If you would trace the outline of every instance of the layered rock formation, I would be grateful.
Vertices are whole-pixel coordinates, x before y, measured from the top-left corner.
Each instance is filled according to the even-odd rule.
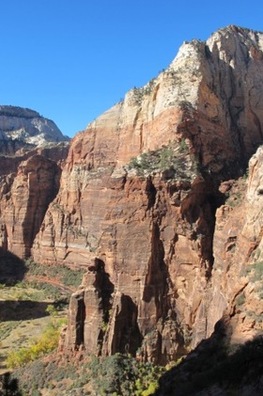
[[[1,158],[0,179],[0,245],[5,251],[9,251],[22,258],[30,257],[32,244],[44,217],[49,204],[55,197],[58,191],[62,164],[68,152],[68,138],[64,136],[53,122],[42,117],[36,112],[32,110],[11,106],[0,106],[0,154]]]
[[[216,255],[219,238],[213,239],[216,209],[222,202],[223,197],[218,188],[219,182],[240,175],[246,168],[248,159],[262,140],[263,104],[261,96],[263,64],[262,60],[263,36],[258,33],[233,27],[215,33],[206,43],[196,41],[185,43],[168,69],[143,88],[133,90],[126,95],[125,100],[104,114],[73,140],[62,176],[60,191],[57,198],[50,206],[34,245],[34,256],[37,261],[89,267],[89,271],[80,291],[73,295],[70,310],[70,322],[64,348],[74,349],[83,344],[89,353],[110,354],[117,351],[137,353],[143,358],[163,363],[185,352],[186,348],[195,346],[200,340],[211,335],[216,322],[230,306],[234,309],[234,300],[240,290],[232,295],[222,294],[222,279],[215,274],[220,261]],[[98,283],[102,272],[104,281]],[[226,269],[225,277],[230,276]]]
[[[237,308],[239,295],[255,307],[258,293],[250,289],[249,282],[255,271],[251,258],[252,251],[261,260],[256,251],[260,243],[260,225],[250,211],[253,187],[257,183],[257,165],[252,173],[246,202],[247,218],[240,216],[240,211],[223,204],[234,179],[244,174],[250,157],[263,142],[263,78],[263,34],[232,26],[214,33],[207,42],[195,41],[183,44],[176,58],[166,70],[144,87],[131,90],[123,101],[101,116],[73,139],[61,176],[58,194],[53,190],[44,218],[45,204],[41,216],[36,219],[26,253],[31,252],[35,261],[45,264],[87,268],[87,273],[79,289],[71,298],[68,327],[62,344],[63,352],[84,349],[86,353],[107,355],[117,352],[129,352],[143,359],[163,364],[184,354],[213,332],[214,325],[225,314],[230,315],[234,341],[250,337],[262,330],[258,320],[253,324],[245,319],[247,309]],[[22,176],[23,196],[27,197],[26,183],[27,166],[20,170]],[[30,207],[37,208],[38,189],[32,198]],[[49,181],[55,177],[53,171],[43,165]],[[253,158],[254,164],[261,164],[261,153]],[[244,272],[244,266],[251,261],[251,273]],[[260,209],[263,197],[259,193],[257,200]],[[20,210],[25,219],[25,203]],[[260,301],[255,315],[260,315]],[[250,245],[251,236],[257,241]]]
[[[103,222],[107,216],[107,208],[111,203],[116,206],[118,188],[124,191],[123,184],[132,175],[127,166],[133,157],[173,145],[172,150],[185,143],[187,153],[192,155],[189,161],[197,163],[204,178],[210,175],[215,179],[221,180],[242,174],[247,166],[247,160],[262,140],[263,99],[261,95],[263,82],[261,78],[263,66],[261,56],[263,47],[261,34],[251,31],[234,27],[230,27],[214,34],[206,43],[195,41],[183,45],[177,56],[168,69],[143,88],[131,90],[126,96],[123,102],[115,106],[88,126],[87,130],[77,135],[73,140],[62,177],[60,191],[55,207],[50,208],[40,234],[36,242],[35,257],[43,256],[41,249],[49,250],[50,260],[73,265],[83,257],[82,264],[85,265],[94,255],[89,253],[97,249],[102,233]],[[146,163],[145,176],[150,173]],[[51,233],[50,228],[54,229],[56,237]]]

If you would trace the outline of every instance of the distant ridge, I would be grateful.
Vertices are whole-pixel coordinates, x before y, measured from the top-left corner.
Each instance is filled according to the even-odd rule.
[[[37,147],[45,145],[49,143],[53,143],[66,142],[70,140],[66,135],[65,137],[53,121],[42,116],[37,112],[31,109],[8,105],[0,105],[0,141],[7,143],[12,143],[16,142],[17,147],[21,148],[24,145],[28,145]]]

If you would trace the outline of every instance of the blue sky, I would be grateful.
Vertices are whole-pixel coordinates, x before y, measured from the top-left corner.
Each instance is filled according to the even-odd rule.
[[[121,99],[127,91],[135,86],[142,86],[155,76],[172,61],[183,41],[194,39],[206,40],[217,29],[232,24],[263,31],[263,0],[248,1],[244,0],[177,1],[173,0],[13,0],[1,2],[0,12],[1,56],[0,69],[1,97],[0,104],[15,105],[34,109],[44,116],[55,121],[64,134],[72,136],[78,131],[84,129],[88,123]]]

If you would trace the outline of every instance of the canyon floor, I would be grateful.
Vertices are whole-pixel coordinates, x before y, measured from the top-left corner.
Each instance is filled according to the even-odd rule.
[[[18,272],[12,275],[1,273],[2,281],[0,284],[0,375],[4,373],[8,370],[8,358],[12,352],[16,352],[23,348],[27,348],[39,339],[45,331],[53,322],[57,323],[66,321],[67,313],[67,304],[69,296],[77,288],[73,284],[80,283],[81,273],[77,274],[68,269],[64,270],[64,277],[62,268],[61,273],[55,269],[51,270],[48,277],[41,267],[34,263],[29,262],[25,263],[26,273],[23,279],[17,279]],[[66,271],[68,278],[65,275]],[[5,285],[4,281],[8,282]]]

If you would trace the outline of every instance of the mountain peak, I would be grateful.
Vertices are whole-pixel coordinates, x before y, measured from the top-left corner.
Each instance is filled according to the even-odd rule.
[[[7,145],[12,147],[12,152],[15,152],[21,148],[27,146],[32,148],[33,147],[45,146],[46,144],[64,142],[70,141],[68,137],[64,136],[57,126],[53,121],[43,117],[37,112],[33,110],[16,106],[4,105],[0,105],[0,140],[4,153],[9,153],[10,149],[7,149]],[[16,147],[14,149],[14,143]]]
[[[17,106],[7,105],[0,105],[0,116],[16,117],[25,118],[30,118],[41,117],[39,113],[35,111],[30,109]]]

